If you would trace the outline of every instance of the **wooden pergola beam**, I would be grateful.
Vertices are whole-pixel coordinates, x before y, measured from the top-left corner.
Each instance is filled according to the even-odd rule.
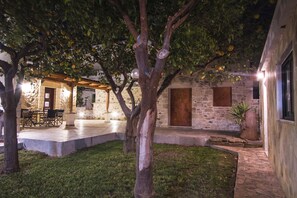
[[[73,83],[77,86],[85,87],[88,88],[106,90],[110,90],[111,88],[109,85],[103,84],[97,81],[88,79],[86,78],[81,78],[77,80],[77,79],[69,77],[69,76],[62,74],[50,74],[49,76],[45,77],[46,80],[62,82],[63,83],[69,84],[73,84]]]

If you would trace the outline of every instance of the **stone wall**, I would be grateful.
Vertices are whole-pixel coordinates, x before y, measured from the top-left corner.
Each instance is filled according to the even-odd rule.
[[[192,82],[188,80],[184,81],[177,78],[162,94],[159,99],[157,107],[158,109],[157,126],[162,127],[166,127],[170,126],[169,119],[170,114],[169,110],[170,104],[170,88],[192,88],[192,125],[190,128],[196,129],[213,130],[224,130],[230,131],[239,130],[239,127],[234,122],[229,113],[231,107],[213,107],[213,93],[212,86],[206,85],[202,85],[196,82]],[[228,86],[232,87],[232,104],[235,104],[244,101],[250,104],[255,109],[258,111],[258,100],[253,100],[252,98],[253,80],[247,78],[242,81],[234,84],[230,83],[224,83],[216,86]],[[106,111],[106,92],[101,90],[96,90],[96,101],[94,104],[93,112],[95,118],[104,119]],[[110,103],[109,110],[111,119],[117,119],[124,120],[125,117],[115,96],[111,91],[110,94]],[[134,87],[133,91],[137,101],[140,101],[140,96],[141,92],[139,87]],[[128,94],[124,90],[123,94],[124,98],[128,98]],[[131,106],[131,100],[125,100],[129,107]]]
[[[55,89],[54,98],[54,109],[64,109],[67,114],[70,110],[70,95],[71,88],[67,85],[64,83],[50,81],[44,80],[46,81],[41,82],[41,80],[32,80],[32,82],[25,82],[24,84],[30,85],[26,89],[28,90],[23,91],[23,93],[21,99],[21,108],[24,109],[43,110],[45,89],[46,87],[53,88]],[[74,87],[73,92],[73,107],[72,105],[73,112],[76,112],[76,87]]]
[[[93,113],[95,118],[101,119],[105,119],[106,109],[107,92],[103,90],[96,90],[96,101],[93,105]],[[111,90],[110,92],[109,107],[108,112],[109,110],[110,119],[125,120],[125,116],[115,95]],[[134,94],[136,103],[137,105],[140,101],[141,93],[139,87],[135,87],[131,89]],[[125,100],[128,107],[131,108],[132,103],[131,102],[130,98],[126,90],[123,90],[123,96]]]
[[[79,119],[93,119],[95,118],[93,113],[93,109],[89,110],[91,109],[86,109],[86,107],[76,107],[76,118]]]
[[[260,69],[265,72],[265,77],[261,83],[261,115],[262,119],[261,127],[261,131],[266,140],[265,145],[266,152],[281,182],[284,191],[287,197],[297,197],[297,126],[296,117],[297,107],[297,93],[296,89],[297,81],[297,63],[296,65],[297,57],[297,3],[296,1],[280,0],[276,8],[274,16],[267,39],[261,60]],[[283,120],[281,114],[282,104],[281,99],[280,82],[281,82],[279,70],[283,62],[291,51],[293,56],[293,72],[294,80],[293,84],[294,96],[294,103],[295,121]]]
[[[176,78],[170,86],[163,93],[159,99],[158,104],[158,120],[157,125],[163,127],[169,126],[169,118],[170,114],[169,110],[170,102],[170,89],[175,88],[192,88],[192,129],[215,130],[225,130],[230,131],[239,130],[239,127],[234,122],[230,115],[230,111],[231,107],[213,107],[213,90],[211,85],[204,84],[198,83],[194,81],[190,82],[182,80],[180,78]],[[244,101],[249,104],[258,111],[258,100],[253,100],[253,82],[252,78],[243,78],[245,79],[234,84],[226,82],[221,84],[214,85],[220,87],[232,87],[232,105],[240,102]]]

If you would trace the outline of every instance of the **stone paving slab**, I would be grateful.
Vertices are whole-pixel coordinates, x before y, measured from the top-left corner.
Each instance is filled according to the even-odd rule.
[[[214,146],[217,148],[227,150],[238,153],[238,161],[236,181],[234,192],[234,198],[286,198],[283,191],[274,171],[273,170],[263,149],[261,148],[246,148],[223,146]]]

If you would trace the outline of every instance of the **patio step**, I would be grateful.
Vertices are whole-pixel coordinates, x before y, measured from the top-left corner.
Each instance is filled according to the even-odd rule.
[[[210,136],[209,143],[211,145],[220,145],[225,146],[240,147],[257,148],[262,147],[263,145],[261,140],[253,141],[248,140],[235,137],[217,136]]]
[[[121,133],[110,133],[106,134],[103,134],[90,137],[75,139],[64,141],[56,141],[46,140],[30,139],[22,138],[23,144],[24,149],[29,150],[37,151],[40,152],[45,153],[50,156],[56,157],[60,157],[68,155],[77,151],[81,149],[97,145],[97,144],[101,144],[109,141],[118,140],[122,140],[123,138],[123,134]]]

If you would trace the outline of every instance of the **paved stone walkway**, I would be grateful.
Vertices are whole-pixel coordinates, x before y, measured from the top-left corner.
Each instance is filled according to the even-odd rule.
[[[285,196],[278,180],[275,173],[272,168],[264,151],[262,148],[243,148],[237,147],[217,146],[217,147],[229,150],[238,153],[238,166],[237,170],[236,183],[234,191],[234,198],[285,198]]]

